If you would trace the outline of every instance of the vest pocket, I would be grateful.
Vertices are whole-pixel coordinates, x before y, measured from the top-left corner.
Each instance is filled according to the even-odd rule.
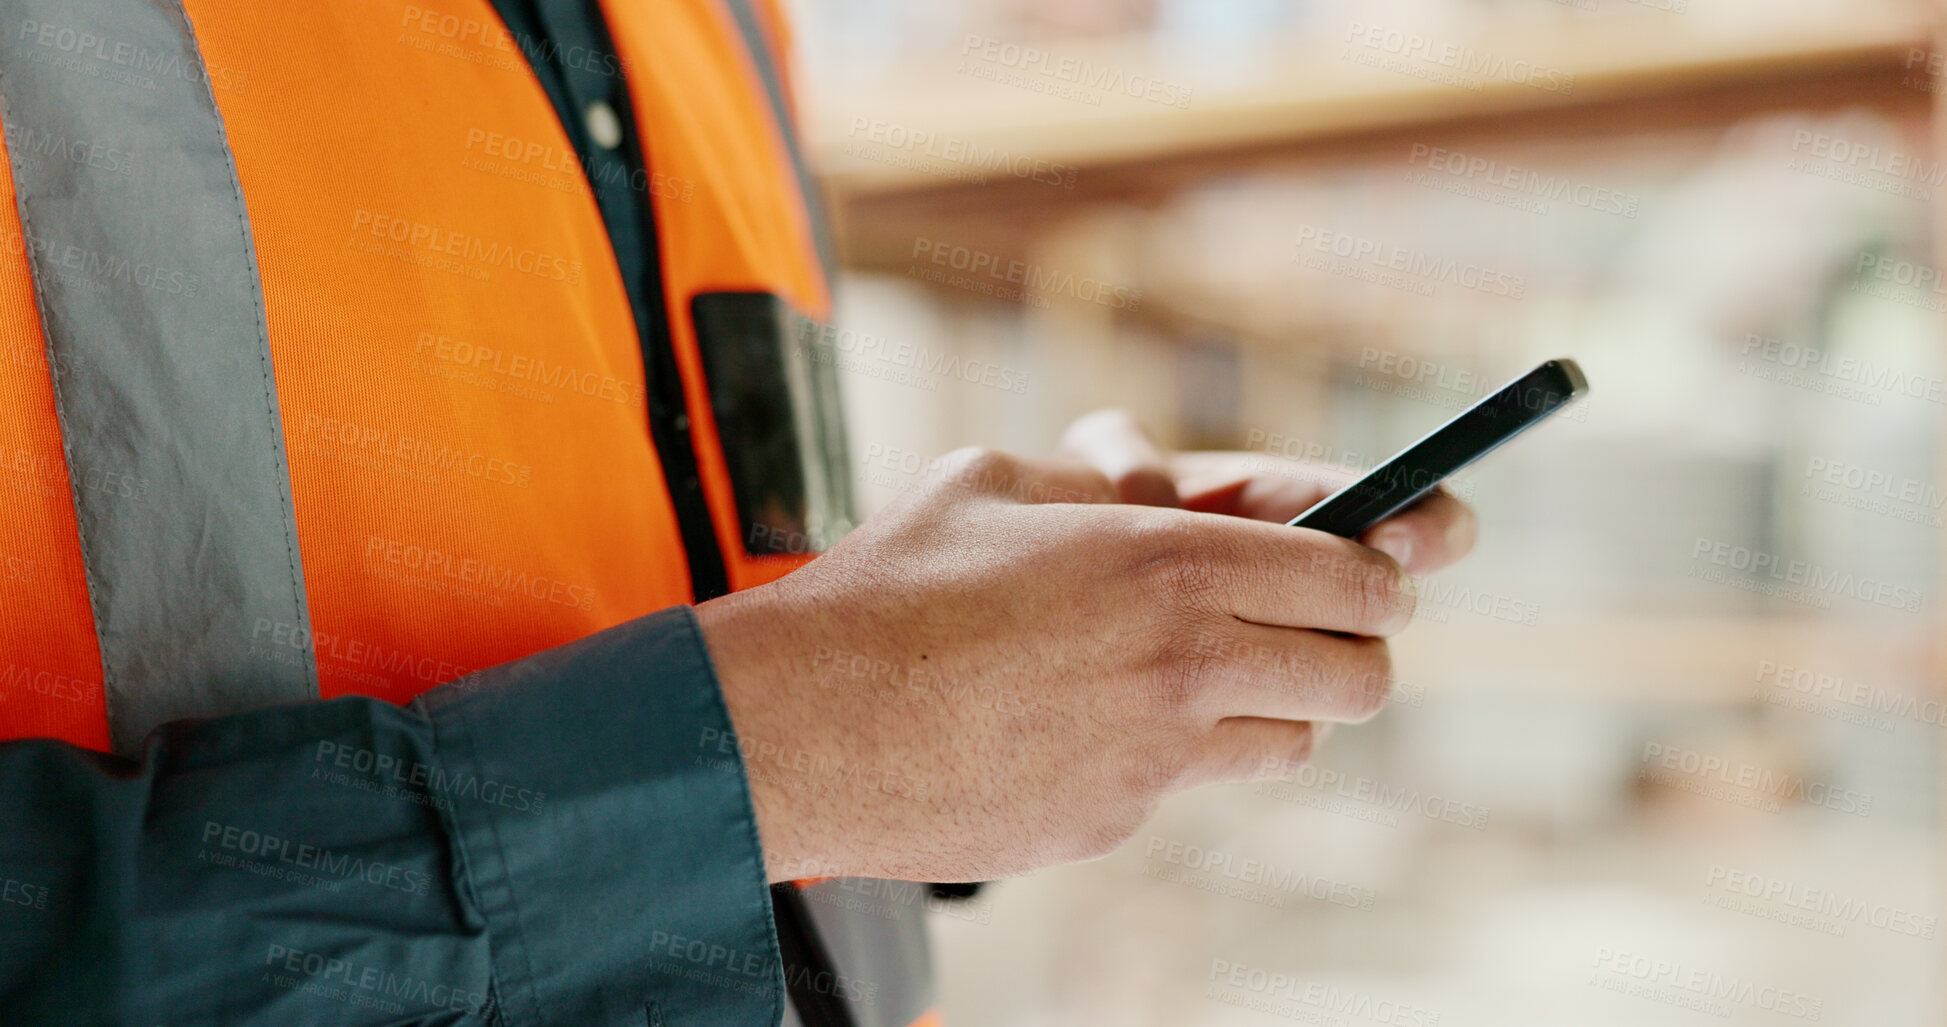
[[[817,323],[800,315],[777,295],[763,292],[720,292],[698,295],[691,303],[691,314],[705,370],[713,413],[736,504],[744,550],[751,556],[816,553],[826,550],[854,525],[853,493],[836,370]]]

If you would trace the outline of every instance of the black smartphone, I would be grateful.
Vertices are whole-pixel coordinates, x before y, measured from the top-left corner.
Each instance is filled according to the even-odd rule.
[[[1360,478],[1324,499],[1287,523],[1291,526],[1311,528],[1351,539],[1426,494],[1446,478],[1590,391],[1579,366],[1569,358],[1549,360],[1490,395]]]

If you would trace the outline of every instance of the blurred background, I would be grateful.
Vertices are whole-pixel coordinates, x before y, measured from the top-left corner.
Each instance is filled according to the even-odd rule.
[[[795,0],[803,107],[835,210],[846,274],[827,356],[842,369],[858,488],[867,513],[917,479],[928,457],[969,442],[1046,454],[1069,419],[1103,405],[1130,407],[1170,446],[1254,450],[1268,473],[1295,473],[1287,457],[1363,470],[1542,358],[1576,356],[1595,395],[1458,481],[1483,518],[1476,555],[1422,587],[1419,622],[1394,644],[1400,685],[1383,717],[1337,733],[1292,777],[1175,798],[1112,858],[1002,882],[934,917],[945,1012],[951,1025],[1355,1025],[1942,1024],[1942,569],[1943,259],[1936,250],[1944,54],[1931,4],[1861,0]]]

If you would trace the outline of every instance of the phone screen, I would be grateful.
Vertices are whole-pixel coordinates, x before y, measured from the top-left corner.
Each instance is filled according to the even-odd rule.
[[[1547,361],[1493,393],[1360,478],[1317,503],[1287,524],[1352,538],[1433,490],[1441,481],[1588,392],[1589,385],[1575,361],[1563,358]]]

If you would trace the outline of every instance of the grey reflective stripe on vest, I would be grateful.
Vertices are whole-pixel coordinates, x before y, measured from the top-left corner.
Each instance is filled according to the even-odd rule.
[[[832,283],[837,267],[835,245],[821,194],[807,163],[797,135],[795,117],[787,98],[768,38],[749,0],[724,0],[734,19],[749,53],[766,89],[775,121],[781,134],[804,200],[804,205],[827,282]]]
[[[799,889],[835,968],[836,980],[816,983],[845,1001],[856,1027],[907,1027],[932,1007],[931,966],[925,921],[931,901],[927,884],[869,879],[834,879]],[[801,1027],[795,1011],[787,1004],[784,1027]]]
[[[231,154],[191,28],[178,0],[5,0],[0,18],[0,105],[40,314],[55,375],[55,391],[101,653],[112,740],[117,752],[132,752],[151,728],[171,719],[217,715],[317,695],[282,434],[252,240]],[[72,158],[93,146],[123,153],[121,165]]]

